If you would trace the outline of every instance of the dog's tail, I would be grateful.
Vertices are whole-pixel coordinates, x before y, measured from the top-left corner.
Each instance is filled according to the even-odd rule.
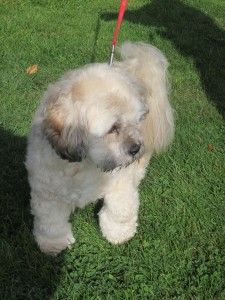
[[[141,83],[145,88],[147,92],[147,100],[150,111],[146,119],[143,123],[143,132],[145,143],[149,150],[159,152],[165,148],[173,138],[174,132],[173,112],[168,99],[168,89],[167,72],[168,62],[162,53],[156,48],[154,46],[142,43],[138,43],[124,42],[120,49],[120,53],[123,60],[122,67],[126,69],[128,73]]]

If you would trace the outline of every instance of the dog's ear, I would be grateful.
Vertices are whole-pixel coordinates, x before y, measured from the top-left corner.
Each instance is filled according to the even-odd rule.
[[[50,88],[46,95],[51,98],[49,102],[49,106],[45,112],[45,116],[42,127],[43,133],[54,149],[57,154],[63,159],[66,159],[72,162],[79,162],[86,157],[87,153],[87,146],[88,146],[86,125],[79,123],[79,112],[75,110],[78,106],[71,103],[69,97],[65,96],[61,96],[56,92],[51,93],[54,89]]]

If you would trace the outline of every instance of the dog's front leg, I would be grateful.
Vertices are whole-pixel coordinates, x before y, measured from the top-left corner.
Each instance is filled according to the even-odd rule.
[[[133,176],[125,173],[117,176],[112,180],[106,190],[104,200],[104,205],[99,214],[99,220],[102,233],[105,238],[110,242],[114,244],[119,244],[124,242],[130,239],[135,235],[136,231],[138,215],[139,199],[137,189]]]
[[[71,225],[68,221],[71,212],[71,208],[65,203],[58,201],[51,200],[41,199],[34,194],[31,200],[32,213],[34,216],[34,235],[37,242],[41,250],[46,253],[53,255],[57,254],[75,242],[72,232]]]

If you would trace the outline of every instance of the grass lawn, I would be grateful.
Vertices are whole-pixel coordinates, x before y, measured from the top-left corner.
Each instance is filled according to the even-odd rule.
[[[121,28],[118,43],[128,39],[150,43],[161,49],[170,62],[171,101],[175,111],[176,129],[175,140],[166,153],[152,158],[147,174],[140,187],[141,200],[138,233],[131,241],[117,246],[109,244],[101,235],[96,218],[99,204],[94,204],[76,212],[71,220],[77,241],[70,250],[65,251],[55,258],[40,253],[32,234],[32,217],[29,211],[29,189],[24,163],[25,158],[26,138],[34,112],[48,84],[56,80],[67,70],[92,62],[104,62],[108,60],[120,1],[102,0],[89,1],[73,0],[62,1],[44,0],[0,0],[0,147],[0,300],[89,299],[183,299],[225,299],[225,127],[225,2],[220,0],[140,0],[130,1]],[[38,71],[32,75],[26,74],[26,68],[38,63]]]

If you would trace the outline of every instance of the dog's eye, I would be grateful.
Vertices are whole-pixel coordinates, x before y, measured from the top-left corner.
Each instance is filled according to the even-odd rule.
[[[144,113],[140,118],[140,121],[143,121],[146,117],[149,112]]]
[[[115,124],[114,124],[108,132],[108,134],[116,133],[119,134],[119,126]]]

